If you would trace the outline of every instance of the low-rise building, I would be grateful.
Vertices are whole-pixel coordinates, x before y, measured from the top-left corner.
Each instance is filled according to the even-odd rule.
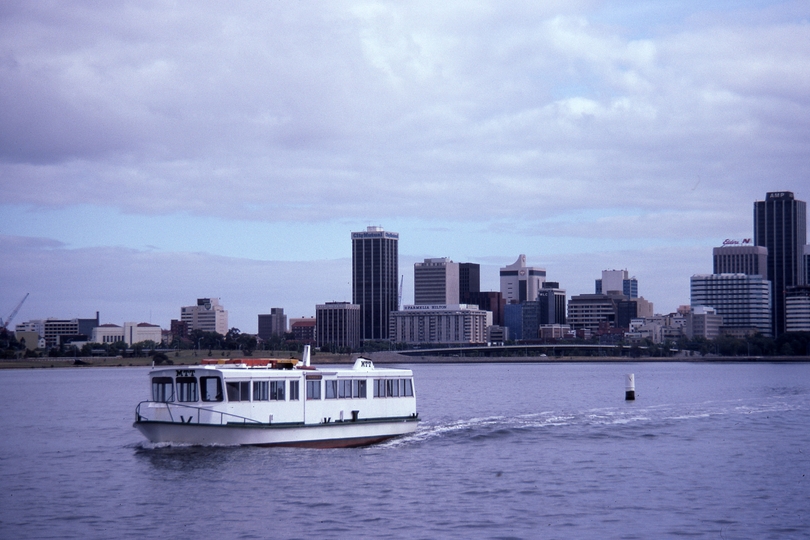
[[[355,349],[359,347],[361,342],[360,334],[361,330],[360,321],[360,305],[347,302],[329,302],[316,306],[316,343],[319,348],[328,345],[343,349],[348,348]]]
[[[290,320],[290,330],[293,335],[294,340],[304,344],[314,345],[316,341],[316,318],[294,318]]]
[[[97,311],[95,319],[82,319],[78,318],[68,319],[49,318],[42,320],[35,320],[29,321],[19,324],[15,327],[15,332],[26,332],[31,331],[36,332],[41,337],[45,338],[46,347],[56,347],[67,342],[86,341],[90,339],[93,329],[99,325],[99,313]]]
[[[441,304],[439,305],[424,305],[404,306],[403,310],[391,314],[394,318],[394,338],[397,343],[416,344],[482,344],[487,342],[486,328],[491,325],[492,316],[491,312],[481,310],[476,306],[471,306],[464,304]]]
[[[705,306],[693,306],[691,311],[686,317],[685,333],[687,337],[692,338],[700,337],[711,340],[717,338],[720,334],[720,330],[724,323],[723,316],[717,313],[713,307]]]
[[[810,285],[791,287],[787,289],[785,302],[786,310],[786,324],[785,328],[786,332],[806,332],[810,331]]]
[[[162,330],[160,326],[147,323],[126,322],[123,327],[113,324],[105,324],[93,329],[92,336],[90,342],[94,343],[109,344],[119,342],[123,342],[129,347],[139,343],[148,342],[152,342],[159,345],[162,341]]]

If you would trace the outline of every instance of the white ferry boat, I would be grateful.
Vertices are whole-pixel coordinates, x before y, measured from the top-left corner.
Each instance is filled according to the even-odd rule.
[[[415,431],[418,421],[412,370],[375,367],[370,359],[358,358],[351,368],[314,367],[309,365],[309,348],[306,347],[301,365],[295,360],[242,359],[236,360],[206,360],[199,366],[154,369],[150,371],[151,399],[137,404],[135,426],[150,442],[201,445],[257,445],[261,446],[350,447],[372,444]]]

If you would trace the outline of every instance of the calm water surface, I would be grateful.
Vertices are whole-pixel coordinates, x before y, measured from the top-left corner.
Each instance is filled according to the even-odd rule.
[[[421,423],[414,435],[370,448],[331,450],[261,448],[159,447],[146,443],[132,425],[136,403],[147,397],[147,368],[44,369],[0,371],[0,538],[650,538],[673,537],[720,538],[810,538],[810,364],[538,364],[413,365]],[[635,373],[637,401],[624,402],[624,374]]]

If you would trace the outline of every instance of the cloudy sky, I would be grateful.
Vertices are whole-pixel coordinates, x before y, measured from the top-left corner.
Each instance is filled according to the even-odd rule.
[[[753,203],[770,191],[791,190],[802,200],[810,198],[810,14],[807,2],[732,1],[396,2],[360,1],[130,2],[6,0],[0,4],[0,316],[6,318],[26,292],[32,293],[15,319],[90,317],[100,310],[102,322],[149,321],[164,327],[198,297],[217,296],[230,313],[230,325],[255,333],[258,314],[281,306],[289,316],[313,316],[317,302],[350,300],[351,233],[375,224],[400,233],[400,273],[405,276],[404,302],[412,301],[413,263],[432,256],[482,264],[482,288],[498,290],[498,268],[513,263],[522,252],[571,294],[590,293],[602,269],[626,269],[639,280],[640,293],[663,314],[689,302],[689,276],[711,271],[711,249],[727,238],[751,238]]]

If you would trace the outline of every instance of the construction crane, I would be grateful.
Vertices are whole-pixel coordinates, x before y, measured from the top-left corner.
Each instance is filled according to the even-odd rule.
[[[18,304],[5,321],[4,323],[1,317],[0,320],[0,324],[3,330],[6,330],[8,325],[9,325],[18,312],[30,293],[26,293],[24,297]]]

